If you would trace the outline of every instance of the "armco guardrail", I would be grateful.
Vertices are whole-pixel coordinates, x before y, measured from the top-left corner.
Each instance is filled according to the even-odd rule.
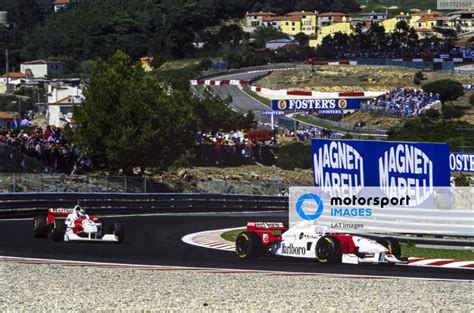
[[[31,217],[35,215],[45,213],[47,208],[71,208],[78,203],[92,214],[128,214],[174,212],[220,212],[288,210],[288,197],[223,194],[155,193],[58,193],[2,193],[0,197],[0,218]]]

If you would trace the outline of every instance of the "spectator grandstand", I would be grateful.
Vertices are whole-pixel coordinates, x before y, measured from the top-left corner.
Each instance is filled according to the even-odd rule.
[[[419,89],[402,87],[398,87],[378,97],[368,101],[361,106],[361,111],[365,111],[392,116],[410,116],[417,115],[422,111],[430,108],[434,104],[439,101],[439,95],[430,93],[426,93]]]

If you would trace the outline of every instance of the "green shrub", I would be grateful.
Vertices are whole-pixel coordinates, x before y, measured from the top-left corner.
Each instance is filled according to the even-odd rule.
[[[472,176],[470,174],[464,173],[458,173],[454,178],[454,179],[455,186],[465,186],[469,187]]]
[[[469,98],[469,103],[474,106],[474,93],[472,93]]]
[[[275,149],[276,157],[276,165],[281,168],[289,170],[293,170],[296,168],[306,169],[310,169],[312,165],[311,154],[311,145],[300,142],[291,142],[293,143],[286,144],[279,146]]]
[[[424,111],[423,114],[429,117],[434,118],[438,118],[440,115],[439,111],[433,108],[431,108],[429,109]]]
[[[439,80],[425,84],[422,87],[423,91],[429,93],[439,94],[442,101],[455,100],[464,94],[463,86],[460,82],[448,79],[442,79],[444,80]]]
[[[419,80],[418,81],[424,80],[425,79],[423,75],[422,71],[419,71],[415,73],[415,78]]]
[[[204,59],[202,60],[201,60],[198,66],[199,70],[204,71],[202,70],[207,70],[211,68],[213,63],[212,60],[208,59]]]
[[[454,106],[450,105],[443,105],[442,108],[443,117],[446,119],[457,118],[461,117],[463,114],[462,110]]]

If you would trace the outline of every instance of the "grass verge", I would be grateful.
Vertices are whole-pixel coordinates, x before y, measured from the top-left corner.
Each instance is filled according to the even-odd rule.
[[[263,97],[252,91],[251,90],[249,86],[245,85],[243,86],[242,87],[242,91],[248,95],[254,98],[266,106],[270,108],[271,108],[271,100],[267,98]]]
[[[205,87],[202,85],[195,85],[193,86],[197,93],[202,94],[203,94]]]
[[[427,258],[451,259],[460,260],[474,260],[474,252],[470,250],[460,250],[438,249],[420,248],[415,246],[414,244],[401,244],[402,255],[407,256],[414,257]]]
[[[232,230],[222,233],[221,236],[222,238],[228,241],[235,242],[237,235],[243,231],[245,231],[245,228],[243,228],[241,229]]]
[[[412,257],[427,258],[446,259],[465,260],[467,261],[474,260],[474,252],[469,250],[459,250],[437,249],[419,248],[412,244],[401,244],[402,256]],[[222,238],[228,241],[235,242],[236,236],[241,232],[245,230],[244,228],[225,232],[221,234]]]
[[[322,120],[316,120],[306,116],[299,114],[297,114],[293,117],[297,120],[314,126],[343,132],[348,132],[348,130],[343,128],[337,127],[329,123]]]

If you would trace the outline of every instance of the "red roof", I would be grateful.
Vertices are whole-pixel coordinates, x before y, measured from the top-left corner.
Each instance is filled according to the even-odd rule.
[[[275,21],[279,21],[284,17],[280,16],[263,16],[262,19],[262,21],[268,22]]]
[[[69,4],[70,2],[70,0],[56,0],[52,3],[56,5],[57,4]]]
[[[434,31],[430,28],[415,28],[414,30],[417,32],[431,32]]]
[[[286,44],[280,47],[280,49],[294,49],[299,47],[299,45],[297,44],[292,43],[290,44]]]
[[[9,78],[15,78],[13,79],[23,78],[27,78],[27,75],[23,73],[17,72],[9,72],[8,75]],[[7,77],[7,75],[6,74],[4,74],[1,76],[0,77],[4,78],[2,77]]]
[[[279,18],[279,20],[284,21],[300,21],[300,17],[298,16],[283,16]]]
[[[412,13],[413,16],[439,16],[443,15],[443,13],[435,11],[422,11],[420,12]]]
[[[416,22],[421,22],[436,21],[436,18],[431,16],[427,16],[423,17],[417,20]]]
[[[16,115],[15,113],[9,112],[0,111],[0,120],[9,120],[13,119]]]

